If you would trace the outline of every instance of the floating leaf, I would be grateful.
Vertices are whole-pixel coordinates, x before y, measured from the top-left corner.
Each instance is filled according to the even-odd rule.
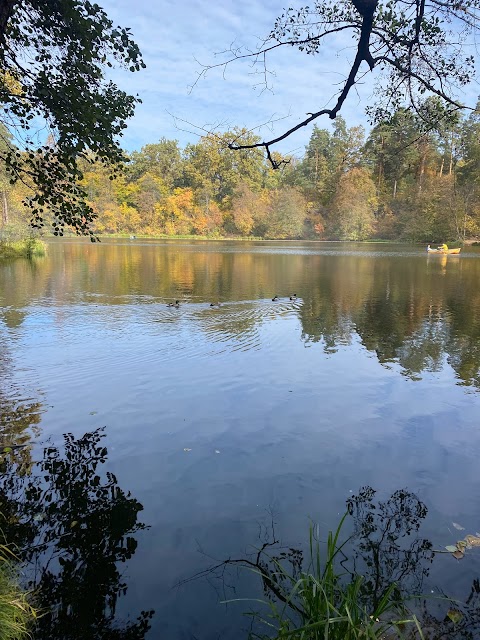
[[[34,521],[37,522],[42,522],[45,518],[45,514],[41,513],[37,513],[33,518]]]
[[[4,447],[3,450],[4,453],[8,453],[12,452],[12,447],[6,446],[8,447]]]
[[[456,546],[458,550],[463,551],[467,548],[467,542],[464,540],[459,540],[461,541],[457,541]]]
[[[215,449],[215,454],[220,454],[220,450]]]
[[[456,546],[450,545],[446,546],[445,549],[451,553],[455,553],[458,550]]]
[[[449,609],[447,613],[448,618],[455,624],[458,624],[461,620],[463,616],[463,615],[460,611],[453,609]]]
[[[453,553],[452,554],[453,557],[459,560],[460,558],[461,560],[464,556],[464,553],[462,551],[458,550]]]
[[[95,415],[99,412],[96,411],[91,411],[89,415]]]
[[[184,452],[189,452],[193,449],[189,448],[184,448],[184,450],[183,448]]]
[[[78,521],[75,521],[75,520],[71,522],[70,527],[71,528],[75,527],[78,523]]]
[[[458,530],[462,531],[466,529],[465,528],[459,524],[455,522],[452,522],[453,527]]]

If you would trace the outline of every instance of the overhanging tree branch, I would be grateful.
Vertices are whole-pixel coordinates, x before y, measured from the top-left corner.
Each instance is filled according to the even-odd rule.
[[[267,142],[261,142],[250,146],[231,143],[228,147],[235,150],[259,147],[265,148],[269,160],[274,168],[278,168],[278,163],[271,157],[270,147],[280,141],[286,138],[296,131],[305,126],[322,115],[328,115],[332,120],[336,117],[355,82],[362,61],[366,61],[372,71],[375,64],[369,48],[369,43],[373,22],[373,17],[379,0],[354,0],[353,4],[362,17],[362,23],[360,29],[360,37],[355,58],[344,86],[339,96],[335,105],[332,109],[324,109],[312,114],[307,118],[290,129],[282,135]]]
[[[356,25],[341,25],[323,32],[323,33],[302,39],[294,40],[282,41],[272,45],[263,47],[256,51],[250,51],[246,53],[240,53],[240,49],[234,49],[232,45],[229,51],[225,51],[220,53],[231,53],[233,56],[225,61],[210,65],[202,65],[203,69],[198,74],[196,79],[190,88],[191,92],[203,76],[204,78],[208,71],[219,68],[223,68],[225,73],[226,67],[234,62],[247,59],[253,59],[255,64],[258,59],[263,59],[265,69],[265,56],[270,53],[279,48],[289,46],[296,46],[301,47],[308,44],[317,43],[323,38],[329,35],[337,34],[346,30],[356,29]]]
[[[113,179],[125,157],[118,141],[139,98],[128,95],[105,77],[105,70],[118,64],[134,72],[145,66],[138,48],[132,39],[128,28],[115,27],[104,11],[87,0],[23,0],[0,0],[0,122],[19,143],[19,149],[7,150],[4,156],[5,168],[12,184],[26,176],[31,181],[35,196],[25,201],[32,213],[32,227],[43,227],[46,214],[50,214],[55,235],[62,235],[66,226],[95,240],[91,224],[97,216],[86,200],[86,195],[79,183],[81,173],[78,163],[82,157],[94,157],[109,169]],[[55,149],[46,140],[45,127],[55,134]]]
[[[236,53],[224,65],[241,58],[270,54],[280,47],[291,45],[308,54],[319,55],[321,45],[325,48],[326,36],[353,28],[358,34],[355,57],[348,70],[346,79],[332,107],[313,111],[305,118],[281,134],[251,145],[240,144],[234,140],[230,140],[230,149],[263,148],[273,166],[271,147],[322,116],[334,119],[341,110],[352,89],[359,81],[359,71],[363,62],[367,63],[369,72],[379,71],[379,80],[386,71],[378,94],[380,99],[376,108],[370,107],[369,112],[377,122],[401,107],[417,109],[428,95],[436,96],[447,105],[456,109],[466,108],[455,95],[459,88],[468,84],[475,77],[474,56],[468,54],[468,36],[476,33],[480,20],[480,2],[476,0],[447,3],[443,0],[402,0],[395,2],[384,0],[314,0],[313,6],[286,10],[276,22],[273,30],[259,51],[240,55]]]

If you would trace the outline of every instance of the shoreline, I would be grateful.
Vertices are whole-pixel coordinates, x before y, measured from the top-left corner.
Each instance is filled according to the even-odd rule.
[[[294,243],[331,244],[335,243],[362,244],[402,244],[414,246],[425,246],[428,244],[436,245],[442,243],[434,241],[427,242],[411,241],[399,239],[375,239],[354,241],[350,240],[307,239],[297,238],[280,239],[253,237],[214,237],[191,235],[177,236],[173,235],[137,235],[132,239],[129,234],[104,234],[96,236],[101,243],[104,240],[128,240],[132,242],[143,240],[159,240],[178,241],[201,242],[235,242]],[[47,235],[41,236],[44,241],[80,240],[91,241],[89,236],[79,236],[72,234],[60,236]],[[480,245],[480,241],[476,238],[470,238],[460,242],[451,240],[447,243],[454,248],[458,246],[471,246]]]

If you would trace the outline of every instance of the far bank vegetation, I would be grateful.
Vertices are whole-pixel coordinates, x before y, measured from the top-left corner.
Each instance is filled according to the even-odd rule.
[[[276,160],[286,160],[280,170],[273,171],[259,149],[234,151],[228,149],[227,141],[233,137],[249,142],[257,140],[252,134],[240,130],[208,135],[182,149],[175,140],[162,139],[130,154],[130,159],[117,180],[111,181],[107,170],[95,162],[83,164],[83,185],[97,217],[94,226],[95,234],[118,234],[287,239],[292,238],[346,240],[462,241],[480,236],[480,111],[425,131],[420,117],[407,110],[399,110],[388,120],[374,127],[367,136],[362,126],[349,127],[342,117],[337,117],[330,130],[314,127],[303,158],[276,156]],[[28,220],[28,214],[21,203],[24,194],[21,187],[10,188],[0,171],[0,196],[3,229],[13,221]]]

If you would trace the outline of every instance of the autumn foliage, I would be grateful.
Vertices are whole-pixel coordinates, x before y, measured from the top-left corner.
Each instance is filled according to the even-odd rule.
[[[425,129],[420,118],[405,110],[398,110],[392,118],[377,125],[366,138],[362,127],[350,127],[338,116],[331,131],[315,127],[302,159],[286,158],[280,170],[273,170],[258,149],[235,151],[228,148],[227,142],[233,134],[238,140],[255,141],[256,137],[244,130],[206,136],[182,149],[176,141],[163,139],[131,154],[128,163],[116,180],[111,181],[108,170],[101,164],[83,161],[81,185],[96,216],[93,231],[97,234],[117,234],[285,239],[298,238],[351,240],[355,241],[375,238],[426,241],[463,239],[480,235],[480,118],[478,110],[465,119],[439,123],[436,130]],[[0,185],[11,216],[19,216],[23,194],[3,180],[0,169]]]

